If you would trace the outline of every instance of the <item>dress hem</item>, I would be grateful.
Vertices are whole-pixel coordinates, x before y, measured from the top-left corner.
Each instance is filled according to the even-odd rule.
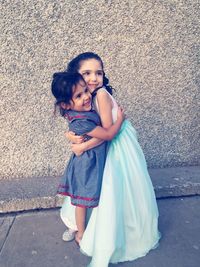
[[[133,261],[142,257],[146,256],[151,250],[156,249],[159,245],[159,240],[161,239],[161,235],[159,232],[159,238],[155,241],[151,247],[141,254],[137,256],[124,258],[117,261],[115,259],[114,261],[112,260],[109,261],[109,263],[114,264],[120,263],[124,262]],[[91,257],[93,256],[86,253],[80,248],[81,253],[89,257]],[[91,265],[86,266],[88,267]]]

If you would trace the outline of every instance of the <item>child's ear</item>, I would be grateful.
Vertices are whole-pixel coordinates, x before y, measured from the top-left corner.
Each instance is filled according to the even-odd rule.
[[[63,109],[68,110],[72,107],[71,106],[70,104],[67,104],[63,102],[60,103],[60,104]]]

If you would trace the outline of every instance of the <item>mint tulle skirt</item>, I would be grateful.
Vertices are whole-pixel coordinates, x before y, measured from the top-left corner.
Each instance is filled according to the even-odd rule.
[[[160,238],[160,234],[158,230],[158,210],[154,190],[147,169],[146,161],[141,148],[137,140],[136,132],[129,121],[125,120],[118,135],[114,138],[110,144],[105,165],[100,199],[99,206],[91,210],[86,229],[79,247],[83,253],[93,258],[88,267],[107,267],[109,263],[115,263],[133,260],[146,255],[149,251],[157,246]],[[76,230],[75,215],[75,207],[70,204],[70,199],[66,197],[61,209],[61,217],[64,223],[69,227]]]

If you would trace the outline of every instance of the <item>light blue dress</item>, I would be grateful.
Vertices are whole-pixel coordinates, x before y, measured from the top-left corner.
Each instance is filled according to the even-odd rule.
[[[103,142],[103,143],[91,149],[86,151],[79,156],[77,156],[73,153],[72,153],[60,182],[57,193],[62,194],[60,195],[70,196],[72,204],[76,206],[89,208],[98,206],[100,195],[106,155],[107,142]],[[92,138],[86,134],[92,131],[98,126],[101,126],[101,122],[99,116],[95,110],[87,111],[82,111],[66,110],[64,116],[67,120],[69,125],[69,130],[73,132],[78,135],[84,135],[87,141]]]
[[[137,140],[136,132],[129,121],[125,120],[118,134],[110,144],[105,165],[100,198],[99,206],[93,209],[80,245],[81,250],[84,254],[93,257],[88,267],[106,267],[111,263],[115,263],[133,260],[146,255],[149,251],[157,246],[160,238],[160,234],[158,230],[158,210],[154,190],[148,173],[145,159],[141,148]],[[66,197],[61,210],[61,217],[63,221],[69,228],[76,229],[74,212],[74,208]],[[117,117],[117,104],[112,96],[110,95],[113,105],[112,114],[114,123]],[[98,111],[97,101],[94,100],[96,104],[96,110]],[[104,88],[99,90],[105,90]]]

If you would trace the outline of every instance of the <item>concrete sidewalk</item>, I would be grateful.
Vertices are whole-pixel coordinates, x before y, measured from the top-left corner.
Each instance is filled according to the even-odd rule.
[[[65,242],[60,239],[65,228],[60,219],[58,209],[51,210],[45,210],[30,212],[26,212],[15,214],[5,214],[0,216],[0,267],[53,267],[57,266],[62,267],[86,267],[91,259],[81,254],[75,242]],[[188,267],[199,267],[200,259],[200,195],[191,197],[159,199],[158,204],[160,215],[159,224],[159,228],[162,234],[162,238],[159,247],[140,259],[134,261],[114,265],[110,264],[109,267]]]
[[[62,267],[85,267],[90,260],[87,256],[82,255],[74,242],[67,243],[62,241],[61,237],[65,227],[60,219],[58,207],[62,204],[62,199],[56,196],[56,191],[59,181],[59,177],[50,177],[36,178],[4,180],[0,180],[0,267],[53,267],[57,266]],[[150,252],[147,256],[132,262],[128,262],[109,266],[125,267],[198,267],[200,260],[200,169],[197,165],[196,167],[185,167],[158,169],[149,170],[155,190],[158,201],[158,205],[160,213],[159,227],[162,234],[160,245],[157,249]]]
[[[0,213],[4,213],[20,211],[25,211],[39,209],[43,209],[60,207],[62,202],[62,198],[56,196],[56,192],[60,178],[58,177],[32,177],[30,178],[16,179],[4,180],[0,180]],[[158,169],[150,169],[149,172],[153,183],[157,198],[174,197],[190,196],[195,195],[200,195],[200,166],[193,166],[191,167],[182,167]]]

